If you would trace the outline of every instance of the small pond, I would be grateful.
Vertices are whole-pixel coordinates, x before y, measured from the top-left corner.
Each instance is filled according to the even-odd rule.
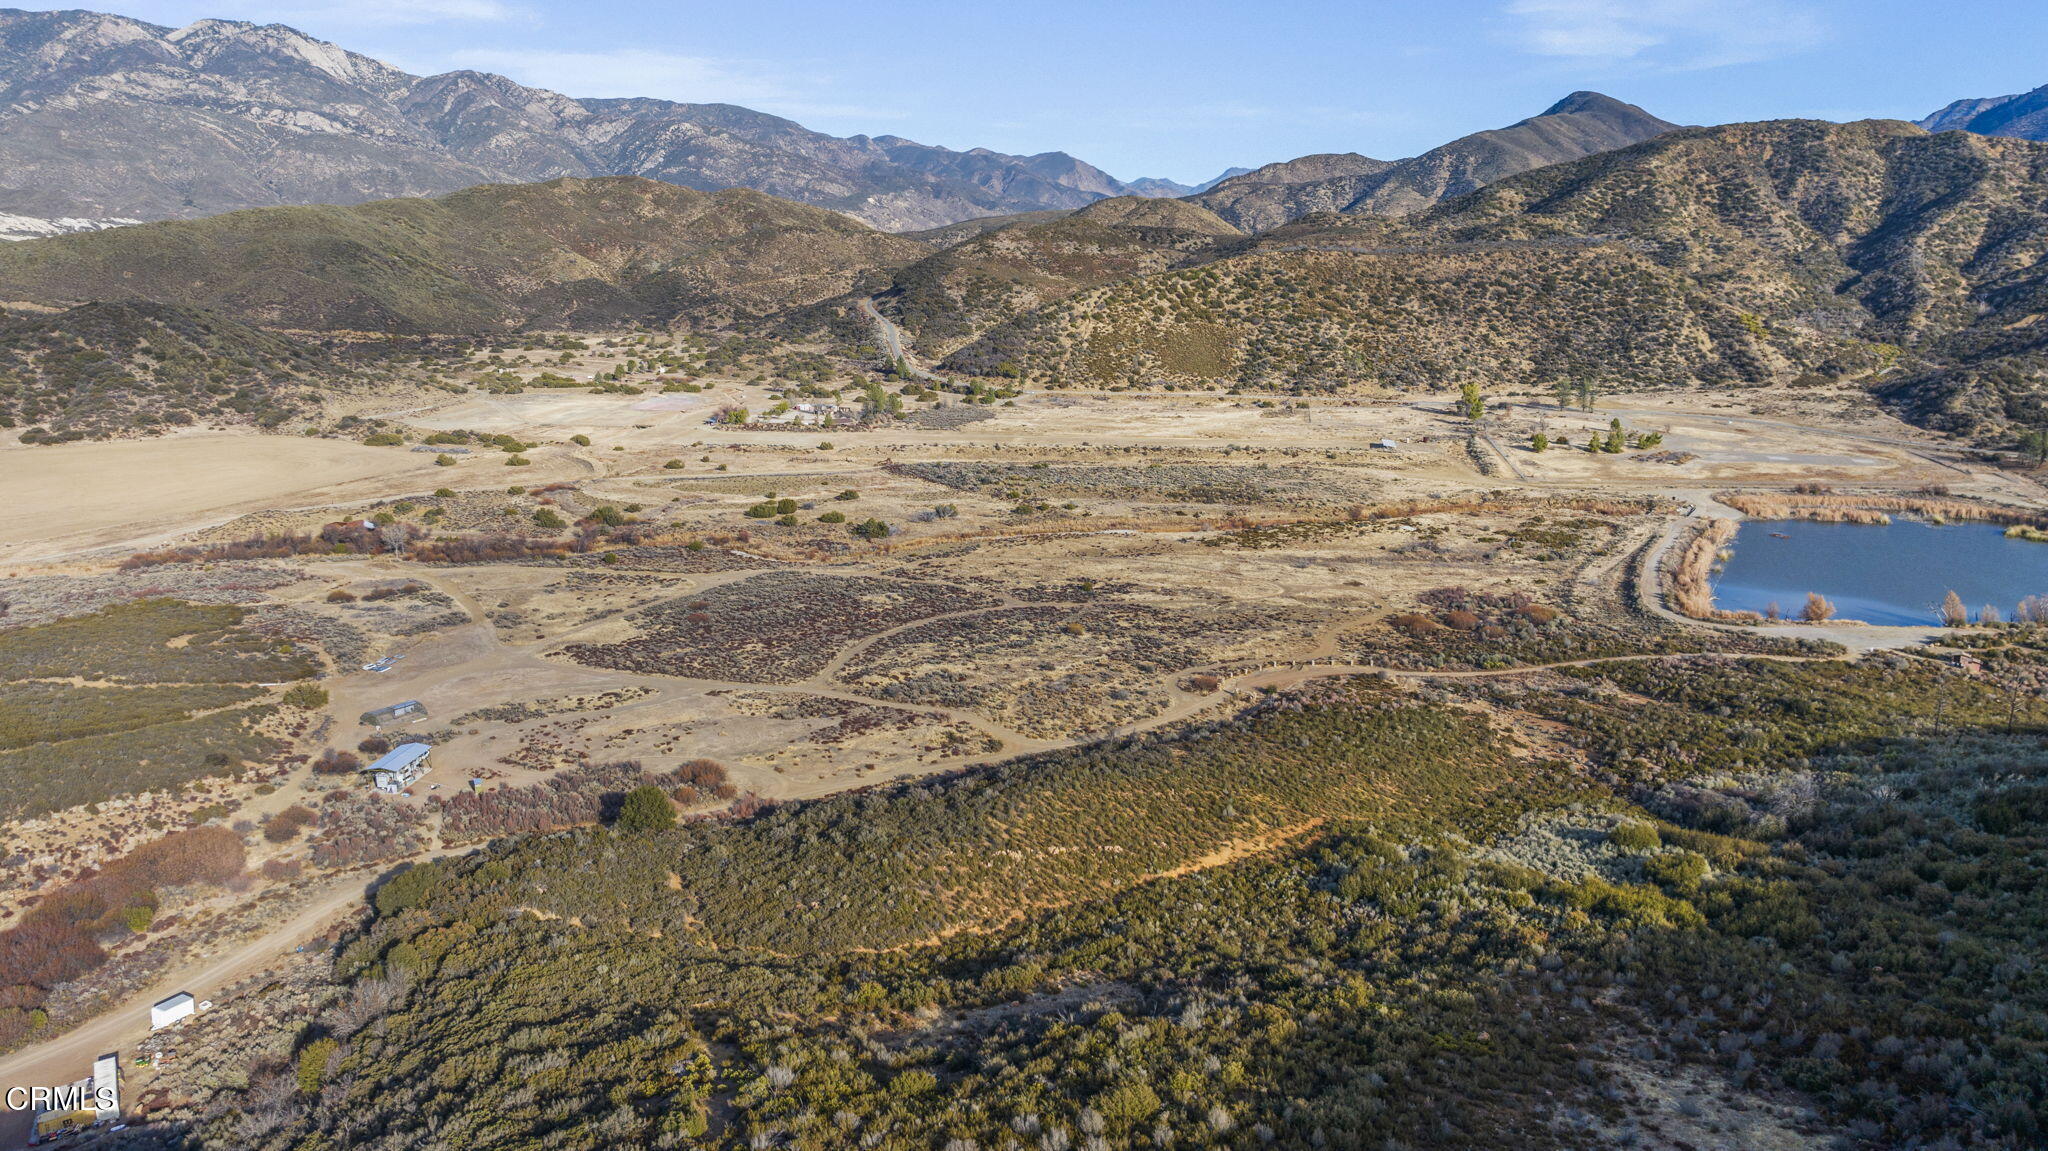
[[[1902,518],[1888,525],[1829,524],[1804,521],[1745,521],[1732,547],[1732,557],[1714,580],[1715,605],[1723,610],[1765,612],[1774,601],[1789,616],[1797,613],[1809,592],[1818,592],[1836,604],[1838,617],[1891,625],[1929,625],[1939,623],[1936,608],[1950,589],[1956,590],[1974,617],[1984,605],[1995,605],[2008,620],[2023,597],[2048,594],[2048,544],[2004,537],[2002,526],[1979,523],[1932,524]]]

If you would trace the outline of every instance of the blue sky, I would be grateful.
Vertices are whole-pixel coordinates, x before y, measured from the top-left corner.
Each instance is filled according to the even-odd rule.
[[[736,103],[787,116],[824,132],[892,134],[957,148],[982,146],[1010,152],[1067,151],[1123,177],[1166,176],[1187,181],[1310,152],[1351,151],[1398,159],[1462,134],[1532,115],[1572,89],[1599,89],[1677,122],[1708,123],[1787,117],[1918,117],[1955,98],[2020,92],[2048,83],[2048,5],[1957,0],[1437,0],[1425,3],[1175,0],[1044,0],[1012,5],[926,0],[855,4],[811,0],[683,1],[659,6],[610,0],[139,0],[110,10],[172,26],[207,15],[287,24],[418,73],[473,67],[577,96],[645,96]]]

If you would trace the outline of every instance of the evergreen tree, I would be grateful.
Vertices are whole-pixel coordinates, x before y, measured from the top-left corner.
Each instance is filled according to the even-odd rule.
[[[1477,384],[1472,382],[1465,382],[1460,389],[1460,408],[1464,417],[1476,423],[1484,417],[1486,409],[1486,402]]]
[[[674,809],[667,795],[658,786],[646,785],[634,789],[626,794],[613,825],[619,830],[631,832],[661,830],[675,826]]]

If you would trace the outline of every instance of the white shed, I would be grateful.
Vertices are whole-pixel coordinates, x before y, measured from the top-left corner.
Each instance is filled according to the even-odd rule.
[[[197,1008],[194,996],[186,992],[180,992],[153,1005],[151,1009],[151,1030],[155,1031],[171,1025],[193,1014]]]

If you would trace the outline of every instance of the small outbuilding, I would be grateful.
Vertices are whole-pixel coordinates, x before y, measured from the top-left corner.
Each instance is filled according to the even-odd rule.
[[[196,1000],[190,993],[180,992],[153,1005],[151,1009],[151,1031],[160,1030],[194,1014],[196,1010]]]
[[[415,722],[428,716],[428,710],[416,700],[408,700],[364,712],[359,718],[362,724],[377,727],[400,722]]]
[[[400,792],[425,775],[430,769],[431,745],[422,743],[406,743],[398,746],[360,770],[377,790],[393,794]]]

